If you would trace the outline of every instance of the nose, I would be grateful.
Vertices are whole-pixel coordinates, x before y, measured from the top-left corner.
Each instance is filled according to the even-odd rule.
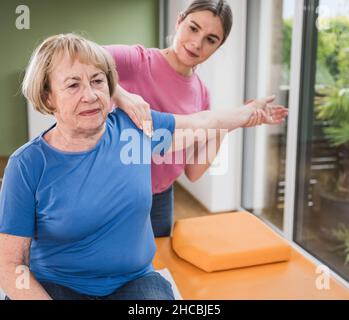
[[[194,37],[192,40],[192,46],[196,51],[200,51],[200,50],[202,46],[202,37],[198,35],[199,36]]]
[[[95,92],[91,86],[90,84],[86,84],[83,89],[82,96],[82,102],[88,103],[92,103],[96,101],[97,100],[97,96]]]

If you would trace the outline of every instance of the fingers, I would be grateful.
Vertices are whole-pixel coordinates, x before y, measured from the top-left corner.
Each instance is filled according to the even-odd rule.
[[[252,101],[257,109],[263,109],[267,107],[268,105],[274,101],[276,97],[275,95],[272,95],[264,98],[252,100]]]
[[[146,104],[144,104],[140,106],[135,106],[131,109],[130,107],[128,114],[137,127],[141,130],[143,130],[146,135],[150,137],[152,136],[153,128],[150,105]]]
[[[272,125],[276,125],[281,124],[285,122],[285,119],[288,114],[288,112],[286,108],[282,107],[282,109],[275,111],[266,110],[258,109],[253,112],[248,121],[244,126],[245,128],[257,126],[264,124]]]
[[[141,130],[142,130],[142,126],[140,121],[138,120],[138,116],[134,110],[128,109],[127,112],[126,112],[131,119],[137,127]]]
[[[276,96],[272,95],[261,99],[252,100],[252,99],[246,101],[245,105],[253,110],[254,110],[251,115],[247,122],[243,127],[250,127],[257,126],[262,124],[266,124],[275,125],[284,123],[286,118],[288,114],[288,109],[281,105],[270,105],[275,100]]]
[[[254,111],[247,122],[244,126],[245,128],[250,127],[258,126],[264,123],[265,123],[267,117],[266,113],[262,110],[260,109],[258,109]]]
[[[283,106],[279,105],[274,105],[276,106],[269,106],[268,109],[269,109],[271,114],[276,116],[277,115],[288,115],[288,109]]]
[[[256,114],[255,110],[243,127],[247,128],[250,127],[254,126]]]
[[[245,101],[244,105],[246,105],[253,102],[255,100],[253,99],[247,99],[249,100]]]
[[[150,137],[152,136],[153,128],[151,113],[151,110],[149,105],[145,105],[141,108],[140,113],[142,118],[141,119],[142,123],[142,127],[145,134]]]
[[[150,105],[144,101],[142,97],[135,94],[130,94],[125,95],[120,103],[120,108],[127,113],[127,114],[138,128],[144,131],[145,135],[152,136],[153,128]]]
[[[142,125],[144,133],[149,137],[152,137],[153,131],[152,126],[152,122],[150,121],[143,121]]]
[[[264,102],[268,104],[269,103],[271,103],[275,100],[276,96],[274,95],[270,95],[272,96],[269,96],[265,98],[262,99]]]
[[[276,124],[280,124],[284,122],[286,117],[288,114],[288,109],[283,106],[279,105],[275,105],[277,106],[268,106],[266,109],[268,116],[267,121],[264,123],[273,125]]]
[[[284,111],[288,112],[288,109],[285,107],[281,105],[270,105],[268,106],[271,111],[274,112],[286,112]]]
[[[261,109],[260,109],[256,111],[258,112],[258,118],[257,125],[261,125],[261,124],[265,123],[266,119],[267,119],[267,115],[265,111]]]

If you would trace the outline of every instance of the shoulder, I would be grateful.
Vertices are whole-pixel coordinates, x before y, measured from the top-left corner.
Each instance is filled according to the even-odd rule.
[[[107,120],[107,122],[111,127],[116,128],[120,130],[127,129],[138,129],[130,118],[123,110],[119,108],[115,108],[112,112],[109,113]]]
[[[151,54],[151,49],[146,48],[141,45],[137,44],[135,45],[109,45],[104,47],[111,55],[115,61],[116,67],[121,79],[125,79],[131,77],[134,73],[139,71],[145,66],[149,65]]]
[[[41,176],[47,162],[44,150],[43,150],[40,136],[39,136],[17,149],[9,158],[8,163],[6,167],[5,174],[17,177],[21,177],[23,179],[34,189],[34,187],[37,183]]]
[[[133,50],[133,53],[137,60],[148,65],[151,60],[154,60],[156,53],[156,49],[151,48],[147,48],[142,45],[136,44],[138,45],[135,45],[131,46],[131,50]]]
[[[11,154],[10,159],[12,158],[21,163],[22,162],[26,163],[27,162],[36,162],[41,160],[39,159],[42,159],[43,152],[42,147],[42,135],[41,135],[37,137],[28,142],[19,148]]]
[[[133,59],[145,57],[149,56],[151,53],[151,49],[146,48],[142,45],[138,44],[132,45],[122,45],[116,44],[118,45],[104,45],[103,48],[109,52],[114,58],[119,59],[124,56],[127,59]]]

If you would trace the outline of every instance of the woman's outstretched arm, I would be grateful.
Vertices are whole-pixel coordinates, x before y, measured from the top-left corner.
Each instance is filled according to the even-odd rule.
[[[216,138],[221,129],[229,132],[239,128],[250,127],[263,124],[276,125],[283,123],[289,111],[284,106],[271,104],[275,99],[275,95],[258,100],[254,100],[248,104],[237,108],[219,111],[204,111],[189,115],[175,115],[176,126],[172,142],[172,147],[170,151],[175,151],[189,148],[197,141],[201,143]]]
[[[190,181],[193,182],[197,181],[209,168],[215,159],[220,149],[222,143],[228,131],[217,130],[212,134],[207,136],[207,140],[202,143],[195,143],[187,152],[187,160],[185,168],[185,174]],[[262,123],[271,124],[279,124],[283,122],[283,117],[288,114],[284,107],[278,106],[266,106],[264,109],[264,115],[259,116],[256,111],[253,113],[248,122],[241,127],[250,127],[258,125]],[[244,104],[247,106],[255,100],[249,100]]]

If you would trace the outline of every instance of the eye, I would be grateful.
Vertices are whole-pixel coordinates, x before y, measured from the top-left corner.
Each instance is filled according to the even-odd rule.
[[[95,85],[100,85],[104,83],[104,80],[102,79],[96,79],[91,82]]]
[[[190,26],[191,31],[193,32],[197,32],[198,30],[196,27],[192,26]]]
[[[78,83],[74,83],[70,85],[69,84],[68,88],[73,88],[71,89],[76,88],[78,87]]]
[[[216,40],[210,37],[208,38],[207,38],[209,43],[211,44],[215,44],[216,42]]]

